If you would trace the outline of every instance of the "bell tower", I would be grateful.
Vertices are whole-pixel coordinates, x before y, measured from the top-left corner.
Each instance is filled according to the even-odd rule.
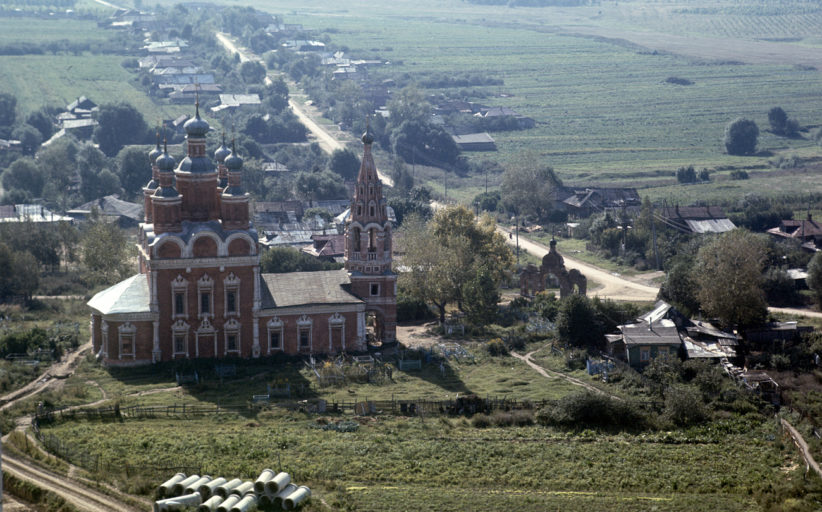
[[[367,313],[373,314],[376,325],[374,335],[383,342],[393,342],[396,338],[396,275],[392,270],[392,241],[391,224],[388,218],[386,202],[371,150],[374,139],[368,127],[362,139],[364,145],[362,161],[356,184],[345,235],[345,268],[349,274],[353,293],[365,301]]]

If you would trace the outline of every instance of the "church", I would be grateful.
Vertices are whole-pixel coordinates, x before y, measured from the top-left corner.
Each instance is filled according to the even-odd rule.
[[[200,117],[198,104],[195,117],[185,123],[187,154],[178,164],[159,143],[150,154],[152,177],[144,188],[145,218],[138,231],[139,273],[95,295],[90,301],[92,347],[103,364],[124,366],[191,358],[257,358],[282,353],[293,355],[327,354],[367,350],[367,329],[384,343],[396,340],[396,275],[392,270],[392,234],[382,187],[371,152],[373,137],[368,129],[363,136],[363,157],[345,227],[344,269],[329,271],[263,274],[260,270],[260,244],[249,214],[250,195],[242,185],[243,159],[223,142],[210,159],[205,148],[209,124]]]

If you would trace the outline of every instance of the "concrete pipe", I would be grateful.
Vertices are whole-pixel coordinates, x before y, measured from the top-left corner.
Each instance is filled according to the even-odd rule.
[[[272,494],[276,494],[283,490],[291,481],[291,478],[289,474],[284,472],[280,472],[269,481],[265,484],[265,488],[268,493]]]
[[[215,494],[214,492],[217,487],[221,485],[226,483],[226,479],[222,477],[219,477],[199,486],[198,491],[202,495],[204,500],[208,499]]]
[[[247,512],[252,509],[256,507],[257,503],[257,497],[253,494],[249,494],[244,497],[235,505],[231,508],[230,512]]]
[[[246,481],[231,490],[231,494],[236,495],[242,497],[249,493],[254,493],[254,482]]]
[[[274,495],[266,493],[259,494],[258,502],[259,507],[268,507],[274,504],[273,503]]]
[[[300,506],[300,504],[310,497],[311,493],[310,489],[306,486],[301,486],[286,498],[282,503],[284,510],[292,510]]]
[[[220,504],[224,501],[222,497],[218,496],[213,496],[198,507],[197,512],[215,512]]]
[[[235,478],[223,484],[218,486],[214,489],[213,493],[220,496],[225,499],[231,494],[231,490],[238,486],[242,484],[242,480]]]
[[[159,486],[157,490],[157,497],[162,498],[168,496],[170,496],[174,485],[179,482],[183,481],[187,476],[183,473],[177,473],[176,475]]]
[[[274,471],[270,469],[264,469],[261,473],[259,477],[255,480],[254,485],[255,492],[261,494],[265,491],[265,484],[269,481],[275,477]]]
[[[291,494],[299,488],[293,484],[288,484],[283,490],[276,494],[273,500],[273,504],[276,510],[277,508],[281,509],[283,508],[284,500]]]
[[[202,502],[202,498],[198,492],[185,495],[166,499],[157,501],[154,504],[153,511],[155,512],[176,511],[199,506]]]
[[[185,488],[189,485],[200,479],[200,475],[192,475],[174,484],[172,490],[172,496],[178,496],[182,495]]]
[[[231,508],[238,503],[241,499],[240,497],[235,495],[231,495],[216,508],[217,512],[230,512]]]
[[[184,494],[190,494],[195,492],[199,492],[199,487],[206,484],[212,480],[209,475],[204,475],[194,482],[186,486],[184,490]]]

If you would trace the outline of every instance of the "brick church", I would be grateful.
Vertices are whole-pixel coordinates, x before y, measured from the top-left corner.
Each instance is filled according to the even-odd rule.
[[[365,350],[369,325],[382,342],[394,342],[396,331],[396,276],[392,271],[392,236],[386,203],[371,151],[373,138],[368,130],[363,136],[363,158],[345,228],[345,269],[332,271],[261,274],[258,235],[249,217],[249,196],[242,184],[243,160],[223,143],[210,159],[205,148],[209,124],[200,117],[198,105],[195,117],[185,123],[187,154],[179,163],[158,145],[150,154],[152,176],[144,190],[145,218],[139,229],[139,273],[95,295],[87,304],[91,309],[91,336],[95,353],[106,365],[130,365],[189,358],[263,357],[280,352],[288,354],[318,354]]]

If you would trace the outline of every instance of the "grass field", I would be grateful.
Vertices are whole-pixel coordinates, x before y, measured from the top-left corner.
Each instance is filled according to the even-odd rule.
[[[0,46],[16,43],[28,43],[39,44],[57,40],[68,40],[73,42],[104,41],[110,37],[112,31],[106,31],[98,27],[95,21],[89,20],[70,19],[62,18],[55,19],[27,17],[16,17],[12,18],[0,17]]]

